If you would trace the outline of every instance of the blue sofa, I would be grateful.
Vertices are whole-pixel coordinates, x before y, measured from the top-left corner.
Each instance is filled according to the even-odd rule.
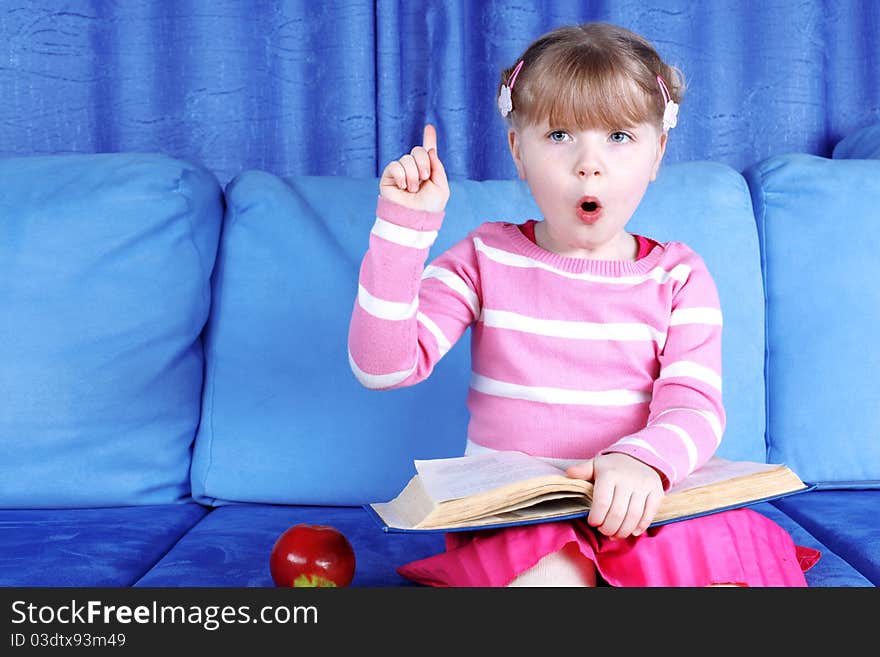
[[[346,340],[358,269],[373,221],[377,180],[324,177],[281,178],[266,172],[247,170],[224,187],[202,166],[154,154],[123,153],[0,159],[0,473],[0,586],[272,587],[267,560],[274,541],[289,525],[303,522],[334,525],[347,535],[357,554],[354,586],[405,586],[395,568],[443,549],[443,535],[384,534],[360,505],[392,497],[413,473],[412,459],[459,455],[464,445],[469,358],[466,339],[455,346],[423,385],[391,392],[366,391],[349,369]],[[880,126],[871,126],[842,140],[831,159],[795,153],[759,162],[742,172],[711,161],[664,165],[630,227],[661,240],[682,239],[703,255],[718,284],[725,317],[723,381],[728,420],[721,456],[787,463],[817,490],[755,507],[788,528],[797,543],[822,550],[822,559],[806,574],[810,586],[872,587],[880,584],[880,397],[875,381],[880,365],[876,326],[880,317],[880,260],[877,256],[880,198]],[[456,181],[435,254],[485,219],[520,221],[538,212],[521,181]]]

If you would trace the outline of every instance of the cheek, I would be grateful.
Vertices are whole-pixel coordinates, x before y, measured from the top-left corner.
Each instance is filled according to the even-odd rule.
[[[628,208],[634,211],[641,201],[650,183],[650,176],[651,170],[641,166],[639,167],[632,167],[625,171],[620,171],[617,184],[613,193],[621,207]]]
[[[627,181],[623,184],[632,192],[639,192],[644,193],[651,181],[656,178],[657,164],[656,159],[646,156],[634,162],[630,162],[625,167],[623,178]]]
[[[554,193],[553,190],[558,187],[560,178],[558,170],[558,163],[530,154],[530,157],[520,159],[521,165],[519,169],[523,177],[527,179],[534,192]]]
[[[644,178],[634,179],[627,193],[631,212],[634,212],[641,202],[646,192],[649,182],[647,179]]]
[[[651,166],[650,171],[649,178],[652,182],[656,179],[662,159],[662,157],[658,154]]]
[[[535,187],[539,194],[549,199],[558,199],[565,196],[566,192],[570,192],[570,181],[562,177],[551,167],[546,166],[538,168],[534,168],[530,170],[531,174],[529,178],[530,184]]]

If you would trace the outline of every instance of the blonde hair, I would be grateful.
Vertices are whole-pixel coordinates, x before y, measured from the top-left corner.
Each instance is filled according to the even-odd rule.
[[[680,103],[684,90],[684,77],[676,67],[666,64],[647,40],[630,30],[606,23],[586,23],[581,25],[560,27],[544,35],[530,45],[514,65],[502,71],[498,92],[507,84],[517,64],[522,61],[523,65],[516,78],[511,94],[513,110],[506,116],[516,128],[536,124],[546,119],[551,126],[584,129],[599,127],[609,129],[628,128],[644,122],[652,122],[661,125],[666,103],[657,76],[663,77],[673,101]]]

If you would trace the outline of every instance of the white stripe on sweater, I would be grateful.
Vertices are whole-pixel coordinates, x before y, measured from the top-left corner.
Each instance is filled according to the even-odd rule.
[[[588,340],[629,341],[653,341],[663,346],[667,335],[646,324],[638,323],[597,323],[562,320],[541,319],[507,311],[483,308],[481,319],[485,325],[494,328],[509,329],[542,336]]]
[[[697,463],[698,453],[697,447],[691,436],[683,429],[675,425],[664,423],[658,423],[650,426],[661,427],[670,431],[679,437],[686,451],[688,458],[688,468],[685,476],[691,473],[695,468]]]
[[[552,404],[561,404],[595,406],[625,406],[651,402],[651,393],[631,390],[601,390],[597,391],[566,389],[540,386],[529,386],[501,381],[473,373],[472,374],[470,387],[479,392],[493,396]]]
[[[674,407],[665,410],[655,416],[654,420],[669,413],[676,412],[687,412],[695,414],[705,419],[709,425],[715,437],[716,447],[720,445],[722,438],[722,429],[720,420],[716,414],[710,411],[683,407]]]
[[[431,247],[436,239],[439,231],[420,231],[395,224],[377,217],[371,232],[371,233],[380,237],[390,242],[403,246],[418,249],[427,249]]]
[[[451,344],[437,324],[423,313],[418,311],[417,315],[417,319],[434,337],[437,342],[439,354],[441,358],[448,352],[451,347]]]
[[[362,309],[370,315],[379,319],[395,321],[407,320],[413,317],[416,313],[418,309],[418,298],[410,303],[387,301],[374,296],[367,291],[363,285],[358,285],[358,302]]]
[[[722,379],[716,372],[707,367],[691,361],[678,361],[662,367],[658,380],[662,379],[678,377],[689,378],[694,379],[707,384],[720,391],[722,388]]]
[[[481,238],[474,236],[473,240],[476,250],[491,260],[500,264],[512,267],[525,268],[539,268],[563,277],[582,281],[621,285],[638,285],[652,279],[661,285],[671,280],[686,281],[692,270],[690,266],[683,264],[677,264],[670,272],[658,267],[645,274],[630,276],[601,276],[588,273],[575,273],[555,268],[547,264],[529,257],[506,251],[486,245]]]
[[[693,308],[682,308],[673,310],[670,316],[670,326],[689,324],[702,324],[722,326],[723,325],[721,309],[710,307],[695,307]]]
[[[450,270],[432,265],[428,265],[425,269],[422,275],[422,280],[431,279],[437,279],[446,285],[461,296],[471,310],[473,319],[479,318],[480,308],[479,300],[476,294],[467,284],[462,278]]]
[[[359,382],[365,387],[372,389],[378,389],[390,387],[398,384],[406,379],[415,371],[416,365],[406,371],[393,372],[384,374],[370,374],[360,369],[355,362],[350,350],[348,353],[350,366],[352,371]]]
[[[673,482],[678,481],[679,478],[676,470],[673,465],[668,460],[658,453],[650,443],[642,439],[634,437],[626,437],[615,442],[609,449],[613,449],[615,447],[628,444],[644,449],[649,452],[669,466],[672,473],[671,479]]]

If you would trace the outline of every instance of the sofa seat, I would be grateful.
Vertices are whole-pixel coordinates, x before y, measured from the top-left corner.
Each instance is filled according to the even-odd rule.
[[[398,566],[443,550],[443,534],[391,534],[382,532],[372,517],[359,507],[335,507],[247,504],[222,506],[212,510],[197,504],[80,509],[0,510],[0,523],[4,537],[4,549],[0,557],[0,586],[273,587],[268,565],[270,552],[278,536],[288,527],[297,523],[326,524],[339,528],[348,538],[356,552],[357,563],[353,587],[407,586],[413,584],[395,572]],[[876,585],[877,535],[842,526],[825,526],[817,520],[819,511],[836,516],[846,508],[846,518],[852,518],[854,498],[859,496],[859,514],[866,515],[864,527],[871,528],[868,516],[876,505],[880,491],[816,491],[777,502],[760,504],[753,507],[788,530],[797,544],[822,551],[822,557],[805,575],[810,587],[863,587]]]
[[[774,504],[800,525],[857,569],[875,586],[880,585],[880,524],[877,519],[880,514],[880,490],[850,490],[817,490],[779,500]]]
[[[0,509],[0,527],[3,548],[0,552],[0,586],[54,587],[83,586],[110,587],[131,586],[155,565],[187,531],[208,513],[206,507],[193,503],[107,508],[45,509]]]
[[[768,502],[755,505],[751,507],[776,522],[789,532],[796,545],[818,550],[822,553],[820,558],[805,574],[807,584],[811,587],[868,587],[872,586],[871,582],[848,562],[845,558],[789,516],[784,513],[772,503]],[[795,497],[805,496],[811,493],[803,493]]]
[[[217,507],[183,537],[155,567],[138,582],[136,586],[157,587],[268,587],[274,586],[269,569],[269,557],[276,539],[290,526],[301,523],[329,525],[339,529],[351,543],[356,555],[356,571],[352,586],[369,587],[405,586],[411,583],[396,573],[396,568],[409,561],[426,557],[443,549],[444,539],[442,534],[388,534],[360,507],[291,506],[242,504]]]
[[[443,533],[401,534],[383,532],[372,517],[359,507],[280,506],[246,504],[218,507],[203,519],[178,542],[153,569],[137,582],[136,586],[155,587],[259,587],[274,586],[269,571],[269,555],[276,539],[289,526],[299,523],[324,524],[336,527],[348,537],[356,554],[356,571],[352,586],[404,586],[413,584],[396,573],[396,569],[409,561],[423,558],[443,550]],[[820,550],[823,556],[805,575],[810,586],[871,586],[870,582],[832,549],[771,504],[763,503],[753,507],[788,529],[797,544]]]

